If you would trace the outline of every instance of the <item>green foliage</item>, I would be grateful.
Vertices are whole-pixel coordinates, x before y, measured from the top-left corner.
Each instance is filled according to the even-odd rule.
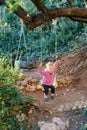
[[[19,122],[18,118],[16,116],[17,113],[15,113],[14,115],[15,110],[17,112],[17,111],[24,112],[26,101],[27,103],[29,102],[33,102],[33,99],[31,98],[26,99],[15,86],[14,86],[18,79],[19,80],[21,78],[22,74],[18,72],[17,68],[16,68],[12,70],[5,60],[0,58],[0,129],[3,130],[6,128],[6,129],[11,130],[15,130],[16,126],[17,126],[18,129],[22,129],[22,128],[24,129],[26,125],[26,124],[25,120],[24,122]],[[29,108],[28,109],[29,111]]]
[[[18,70],[16,68],[13,70],[11,70],[9,65],[1,59],[0,60],[0,64],[1,62],[0,67],[0,87],[1,85],[3,86],[7,85],[5,86],[10,86],[16,83],[16,82],[20,77],[18,73],[20,73],[16,71]]]
[[[13,14],[8,11],[6,11],[1,21],[0,22],[0,33],[1,37],[0,38],[0,52],[5,53],[7,52],[7,55],[11,55],[12,52],[15,48],[19,54],[18,55],[18,60],[21,52],[22,52],[22,56],[21,59],[24,60],[33,60],[38,57],[39,59],[48,60],[55,52],[58,54],[62,53],[63,52],[69,52],[74,50],[78,48],[79,47],[83,46],[86,44],[87,36],[86,37],[87,30],[86,25],[76,22],[74,22],[70,20],[67,18],[58,18],[54,20],[52,20],[42,25],[42,27],[38,27],[31,31],[27,30],[25,26],[26,25],[23,25],[25,38],[25,42],[23,36],[22,36],[20,40],[21,26],[21,23],[17,16]],[[69,6],[67,3],[67,1],[55,0],[49,0],[47,1],[43,0],[43,1],[47,7],[65,7]],[[34,4],[30,1],[24,1],[23,3],[23,7],[27,12],[32,13],[38,13],[37,9],[36,9]],[[84,7],[84,3],[82,2],[73,0],[74,5],[77,6]],[[17,1],[13,2],[12,0],[8,1],[12,4],[12,8],[16,8],[15,5],[16,3],[20,4],[20,1]],[[18,45],[19,47],[19,52],[18,49]]]
[[[38,127],[38,123],[36,123],[33,129],[34,130],[40,130],[39,125]]]
[[[81,128],[81,130],[87,130],[87,123],[85,123]],[[87,106],[84,110],[83,114],[85,118],[86,117],[87,119]]]
[[[84,110],[84,111],[83,115],[87,117],[87,106]]]
[[[8,6],[10,9],[10,11],[16,11],[20,5],[20,0],[10,0],[6,1],[7,8]]]
[[[16,4],[13,4],[12,10],[14,11],[17,10],[20,5],[19,3],[14,3]]]
[[[85,126],[82,126],[81,130],[87,130],[87,124],[83,125]]]

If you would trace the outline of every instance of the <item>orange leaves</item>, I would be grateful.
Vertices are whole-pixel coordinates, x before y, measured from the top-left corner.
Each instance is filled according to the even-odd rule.
[[[40,81],[36,79],[28,77],[26,77],[21,80],[23,81],[19,81],[17,82],[17,86],[21,91],[23,88],[24,91],[31,92],[38,91],[39,90],[44,91],[44,89],[39,83]],[[55,88],[58,88],[59,85],[58,82],[55,82],[54,84]]]

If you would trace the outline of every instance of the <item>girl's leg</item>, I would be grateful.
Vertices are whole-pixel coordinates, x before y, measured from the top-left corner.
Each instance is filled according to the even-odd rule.
[[[45,102],[48,102],[49,101],[48,96],[48,86],[43,84],[42,85],[44,89],[44,98]]]
[[[54,94],[55,92],[55,87],[54,86],[50,86],[51,90],[51,94]]]
[[[43,86],[45,95],[48,95],[48,86],[43,84],[41,85]]]
[[[51,94],[50,98],[53,100],[54,99],[55,87],[54,86],[50,86],[51,90]]]

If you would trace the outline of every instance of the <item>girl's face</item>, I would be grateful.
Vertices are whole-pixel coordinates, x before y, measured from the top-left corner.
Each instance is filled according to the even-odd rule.
[[[55,72],[54,71],[54,67],[55,66],[52,65],[48,66],[47,70],[51,73]]]

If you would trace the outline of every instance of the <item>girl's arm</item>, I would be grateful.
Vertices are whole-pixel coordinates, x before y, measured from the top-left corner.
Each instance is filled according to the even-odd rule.
[[[38,72],[39,74],[44,75],[45,73],[46,72],[42,70],[42,65],[43,67],[42,63],[41,63],[38,68]]]

